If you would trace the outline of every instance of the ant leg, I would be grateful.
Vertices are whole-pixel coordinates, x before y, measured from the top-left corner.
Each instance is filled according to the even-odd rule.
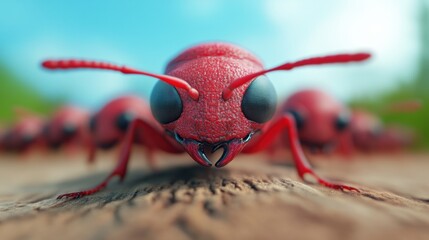
[[[153,127],[144,121],[140,119],[134,119],[127,131],[121,147],[121,150],[118,162],[115,168],[105,180],[96,186],[87,190],[76,192],[71,193],[63,194],[57,197],[57,199],[68,198],[73,198],[71,199],[78,198],[84,196],[91,195],[105,188],[109,182],[113,177],[118,176],[121,182],[124,179],[126,174],[132,146],[135,138],[135,134],[139,128],[144,130],[142,131],[149,130],[153,130]]]
[[[335,183],[329,180],[323,178],[317,175],[313,170],[311,166],[307,160],[300,145],[297,131],[295,123],[293,117],[288,114],[284,114],[272,123],[268,128],[264,129],[263,133],[257,138],[255,143],[252,144],[250,149],[244,149],[243,152],[247,153],[259,151],[263,150],[270,145],[277,135],[282,133],[286,130],[289,145],[298,174],[304,181],[307,181],[304,176],[310,175],[316,179],[319,184],[332,189],[341,190],[355,191],[359,192],[359,190],[353,187],[341,184]]]

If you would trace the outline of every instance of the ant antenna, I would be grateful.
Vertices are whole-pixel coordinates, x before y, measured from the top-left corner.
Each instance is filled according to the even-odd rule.
[[[282,71],[280,70],[286,71],[294,69],[294,68],[312,65],[332,64],[339,63],[358,62],[366,60],[371,56],[369,53],[359,53],[355,54],[346,54],[330,55],[321,57],[317,57],[309,58],[301,60],[294,62],[285,63],[279,66],[269,69],[265,69],[261,71],[247,75],[237,79],[230,83],[228,87],[223,90],[222,96],[224,100],[228,100],[232,95],[232,91],[237,88],[253,80],[257,77],[264,74],[275,71]]]
[[[173,86],[179,88],[186,90],[191,98],[194,100],[198,100],[199,96],[199,92],[194,88],[193,88],[184,80],[173,76],[156,74],[130,68],[126,66],[118,66],[113,64],[102,62],[93,61],[77,60],[69,59],[71,60],[47,60],[42,62],[42,66],[47,69],[54,70],[65,69],[63,70],[72,69],[79,69],[83,68],[92,69],[97,69],[110,70],[120,72],[124,74],[135,74],[144,75],[156,78]]]

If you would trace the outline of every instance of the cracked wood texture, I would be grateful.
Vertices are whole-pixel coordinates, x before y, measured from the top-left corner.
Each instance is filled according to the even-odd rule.
[[[407,154],[384,156],[358,156],[352,161],[342,161],[336,157],[312,157],[317,172],[324,176],[347,182],[361,189],[361,193],[335,191],[304,183],[297,178],[294,167],[289,163],[267,162],[265,155],[242,156],[223,169],[208,169],[197,166],[185,156],[160,155],[156,171],[148,171],[142,152],[134,154],[127,178],[122,184],[113,181],[106,190],[94,195],[67,201],[54,199],[58,194],[90,187],[102,180],[114,164],[114,155],[99,155],[97,164],[91,167],[84,163],[84,156],[67,157],[62,155],[36,155],[20,158],[9,156],[0,159],[0,239],[301,239],[404,239],[429,239],[429,184],[428,180],[429,158],[424,154]]]

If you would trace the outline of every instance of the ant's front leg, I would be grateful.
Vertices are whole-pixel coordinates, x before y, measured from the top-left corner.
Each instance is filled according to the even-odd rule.
[[[299,176],[304,180],[306,175],[311,175],[316,179],[318,183],[326,187],[338,190],[342,190],[355,191],[359,192],[359,190],[353,187],[341,184],[335,183],[329,180],[323,178],[317,175],[313,170],[302,150],[299,140],[294,118],[290,114],[285,114],[278,118],[270,125],[262,131],[262,135],[261,135],[253,140],[256,142],[250,143],[251,145],[243,150],[244,153],[251,153],[259,151],[264,150],[276,139],[279,134],[287,134],[288,143],[291,151],[296,168]]]
[[[68,198],[78,198],[84,196],[91,195],[105,188],[109,182],[113,177],[118,176],[121,182],[124,179],[126,174],[132,146],[137,132],[142,132],[144,133],[154,140],[159,147],[159,149],[174,149],[175,146],[171,146],[171,142],[167,139],[165,134],[157,128],[151,124],[141,119],[134,119],[127,131],[121,146],[120,155],[116,166],[112,172],[108,176],[105,180],[96,186],[87,190],[76,192],[71,193],[63,194],[57,197],[57,199]],[[145,142],[141,143],[144,144]]]

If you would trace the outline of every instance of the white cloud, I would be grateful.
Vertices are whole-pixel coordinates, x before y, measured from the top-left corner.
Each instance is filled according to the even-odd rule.
[[[277,26],[279,33],[277,43],[278,53],[271,59],[278,62],[281,55],[286,56],[290,59],[322,54],[363,50],[374,52],[374,57],[369,63],[353,66],[317,67],[307,70],[295,71],[287,76],[293,80],[278,84],[280,89],[286,89],[282,93],[289,93],[296,89],[312,86],[317,86],[329,91],[342,98],[347,98],[353,95],[377,91],[393,87],[399,81],[412,75],[418,51],[417,32],[415,18],[417,6],[416,1],[402,0],[395,1],[383,0],[314,1],[305,0],[295,1],[267,0],[265,4],[265,9],[268,19]]]

